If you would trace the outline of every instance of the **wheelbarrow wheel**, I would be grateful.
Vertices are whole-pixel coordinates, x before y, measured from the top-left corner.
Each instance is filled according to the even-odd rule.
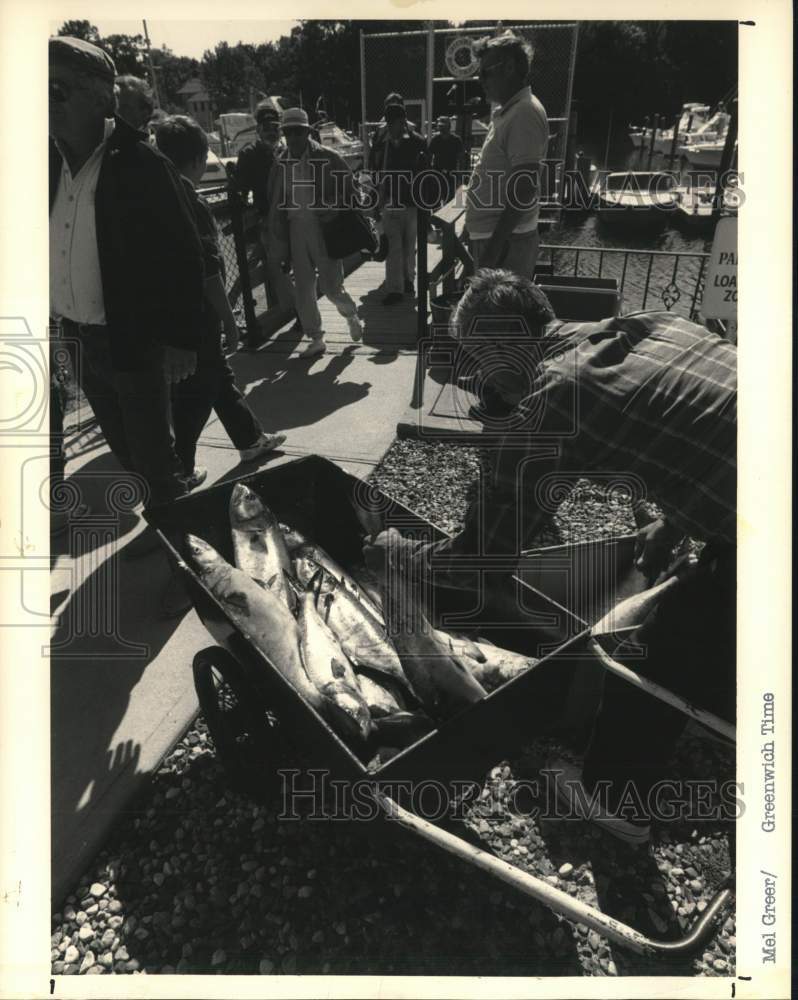
[[[259,798],[270,798],[277,790],[276,766],[280,745],[279,722],[267,709],[260,695],[250,682],[238,661],[221,647],[211,647],[196,654],[193,663],[193,676],[201,713],[209,730],[218,757],[232,786],[238,790]]]

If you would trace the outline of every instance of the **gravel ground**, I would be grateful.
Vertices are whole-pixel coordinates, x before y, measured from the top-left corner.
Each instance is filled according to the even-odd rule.
[[[702,954],[681,962],[643,959],[613,945],[583,925],[570,923],[476,871],[383,824],[280,818],[281,804],[234,791],[215,757],[210,735],[200,718],[166,759],[143,796],[120,821],[106,845],[52,920],[52,973],[183,973],[494,975],[734,975],[735,965],[735,919],[727,915]],[[552,748],[551,740],[533,743],[515,760],[497,761],[458,829],[462,836],[657,938],[685,932],[733,864],[733,824],[703,821],[656,832],[651,848],[629,848],[587,824],[532,819],[513,792],[517,781],[536,775]],[[372,477],[378,485],[449,532],[458,528],[486,459],[476,448],[396,441]],[[634,530],[630,508],[581,482],[543,533],[540,541],[552,543]],[[692,735],[678,745],[673,772],[684,778],[734,778],[734,755],[719,743]]]

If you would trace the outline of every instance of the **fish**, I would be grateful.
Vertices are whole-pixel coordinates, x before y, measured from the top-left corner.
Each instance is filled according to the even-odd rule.
[[[309,678],[304,666],[300,649],[300,632],[296,621],[286,605],[273,590],[263,587],[244,571],[231,565],[209,544],[199,537],[189,534],[186,538],[186,545],[191,559],[203,583],[220,603],[234,623],[283,675],[306,701],[321,713],[325,707],[325,698]]]
[[[410,578],[397,570],[392,554],[389,553],[389,572],[382,575],[382,592],[388,630],[404,670],[423,707],[433,719],[448,718],[485,697],[487,692],[464,663],[461,657],[453,653],[448,637],[433,628],[422,610],[412,588]]]
[[[385,678],[378,680],[365,672],[358,672],[356,676],[358,685],[361,693],[368,706],[373,719],[387,717],[405,711],[406,707],[405,700],[400,693],[398,688]]]
[[[366,740],[372,729],[371,714],[351,665],[333,633],[323,620],[316,606],[317,584],[320,579],[320,572],[309,583],[299,602],[298,626],[300,637],[300,649],[307,675],[328,702],[324,712],[335,729],[343,735]]]
[[[297,547],[291,554],[295,575],[304,587],[320,566],[324,570],[322,593],[332,593],[336,588],[336,584],[340,583],[353,594],[377,622],[384,625],[381,609],[348,573],[319,546],[308,544]]]
[[[479,640],[476,644],[482,660],[473,659],[468,653],[464,656],[464,661],[477,681],[489,692],[499,687],[535,666],[540,660]]]
[[[301,546],[310,544],[305,536],[297,529],[283,523],[279,521],[279,528],[283,535],[289,554],[293,556],[293,551]]]
[[[483,664],[486,659],[485,654],[478,644],[467,637],[468,636],[447,633],[439,629],[434,629],[438,637],[441,641],[448,644],[450,649],[455,656],[467,656],[471,659]]]
[[[405,690],[417,701],[412,685],[405,673],[396,650],[386,634],[385,627],[343,582],[335,579],[328,571],[308,559],[305,566],[296,565],[296,578],[307,587],[309,580],[307,574],[312,568],[314,578],[320,570],[321,582],[318,586],[317,607],[322,617],[335,636],[343,652],[356,669],[369,668],[389,678]]]
[[[241,483],[236,483],[231,494],[229,512],[236,566],[261,584],[272,589],[291,611],[296,610],[296,596],[285,580],[284,574],[293,570],[285,540],[273,513],[250,488]]]
[[[374,719],[374,732],[376,742],[381,746],[402,749],[408,747],[435,729],[435,724],[429,717],[422,712],[401,712],[391,716]]]

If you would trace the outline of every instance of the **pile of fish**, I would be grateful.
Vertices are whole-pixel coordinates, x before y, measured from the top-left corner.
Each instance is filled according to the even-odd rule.
[[[283,524],[252,490],[239,482],[232,490],[229,511],[235,565],[231,565],[207,542],[191,534],[185,540],[195,570],[238,627],[338,734],[351,744],[403,748],[434,729],[437,722],[452,716],[538,661],[487,644],[451,636],[432,627],[417,602],[408,576],[400,575],[390,557],[376,585],[365,590],[322,549],[289,526]]]

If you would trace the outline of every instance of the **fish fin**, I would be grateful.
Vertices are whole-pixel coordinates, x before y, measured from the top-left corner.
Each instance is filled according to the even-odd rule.
[[[310,578],[305,588],[306,593],[312,592],[314,597],[314,602],[318,607],[318,603],[324,578],[324,573],[323,569],[320,565],[314,572]]]
[[[253,578],[259,585],[265,589],[271,589],[274,585],[277,578],[277,574],[274,574],[267,582],[259,578]]]
[[[289,589],[296,597],[300,597],[303,593],[303,588],[295,576],[284,569],[282,571],[284,579],[288,585]],[[274,578],[278,577],[276,573]]]

